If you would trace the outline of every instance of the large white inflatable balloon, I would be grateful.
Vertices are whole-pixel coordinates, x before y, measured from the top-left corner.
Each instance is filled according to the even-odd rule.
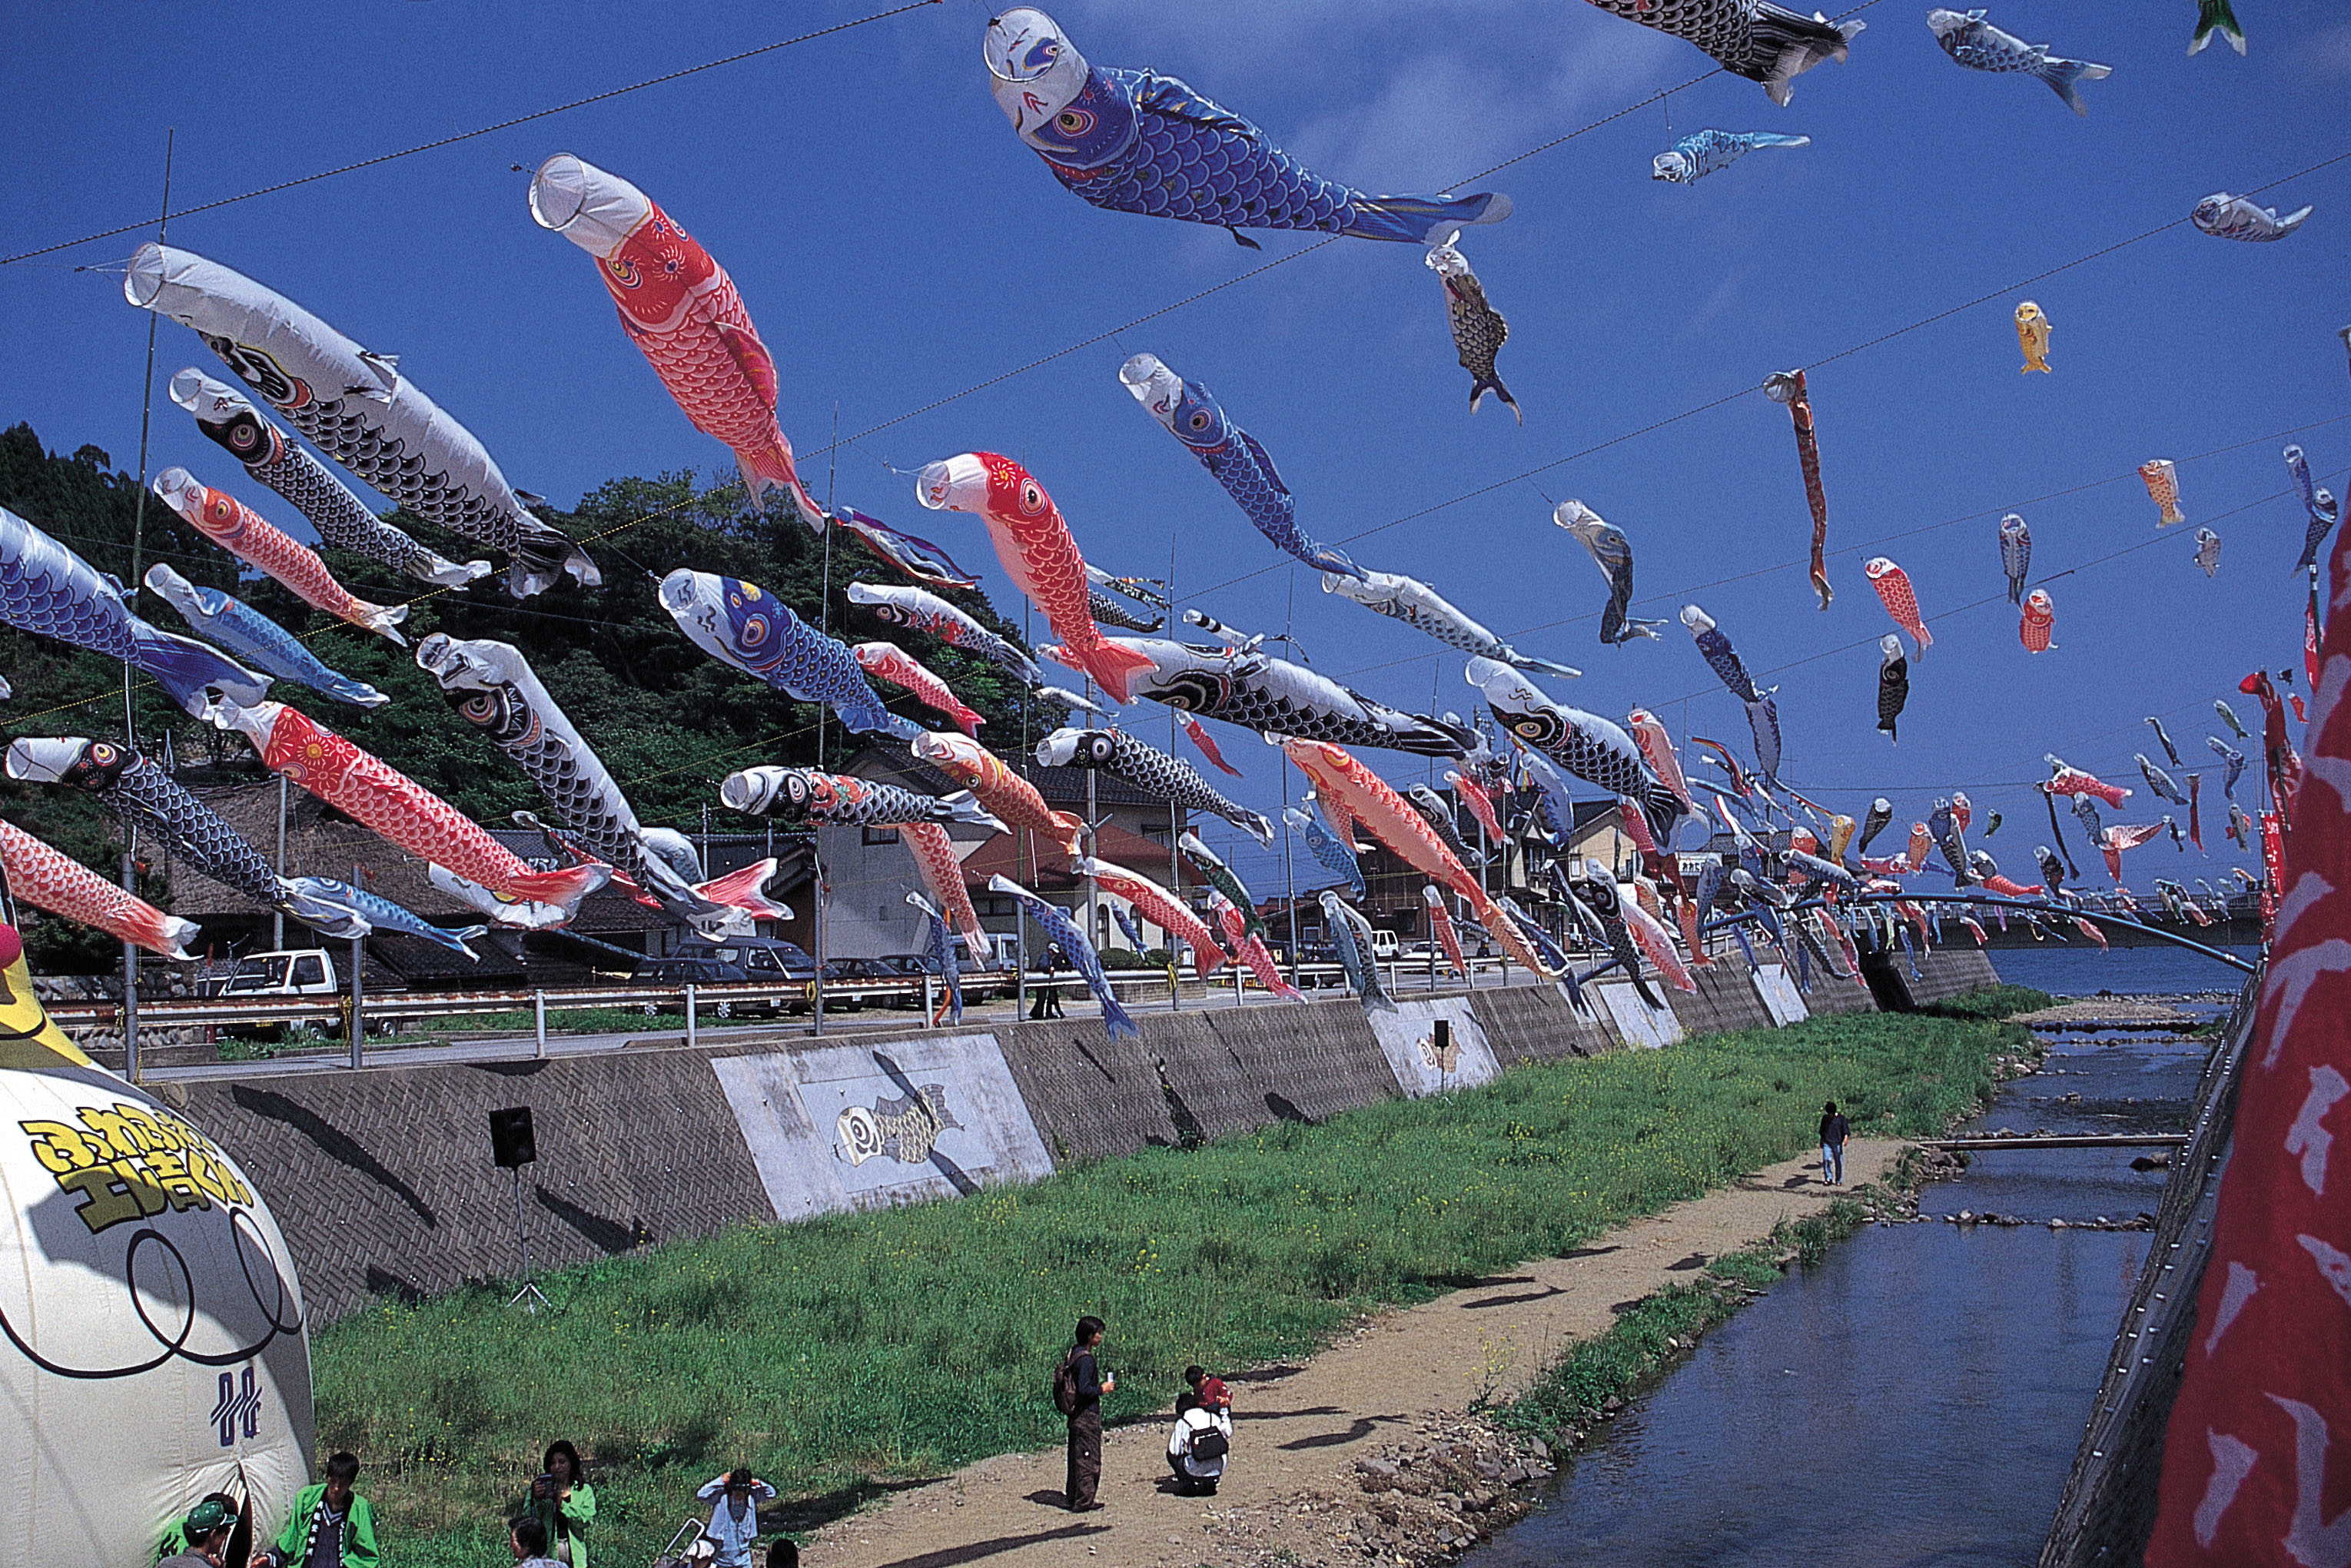
[[[255,1539],[276,1533],[307,1475],[314,1416],[304,1312],[292,1262],[275,1221],[235,1162],[199,1129],[148,1093],[90,1062],[51,1024],[33,994],[17,933],[0,924],[0,1559],[133,1567],[152,1563],[161,1531],[209,1492],[224,1491],[248,1504]]]

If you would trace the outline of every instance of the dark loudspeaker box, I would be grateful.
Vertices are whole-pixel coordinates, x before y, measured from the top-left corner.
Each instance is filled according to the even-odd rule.
[[[501,1168],[516,1169],[535,1162],[536,1153],[532,1113],[528,1106],[490,1110],[488,1117],[495,1164]]]
[[[1450,1046],[1450,1020],[1443,1018],[1434,1019],[1433,1034],[1435,1050],[1441,1058]]]

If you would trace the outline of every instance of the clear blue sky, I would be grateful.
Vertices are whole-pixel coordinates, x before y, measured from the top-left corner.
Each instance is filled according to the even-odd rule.
[[[1415,247],[1349,241],[841,451],[838,497],[942,539],[1014,605],[975,519],[919,512],[901,469],[974,447],[1015,454],[1044,481],[1099,565],[1179,580],[1227,622],[1299,636],[1317,666],[1399,706],[1468,709],[1459,655],[1332,596],[1272,549],[1114,379],[1125,354],[1147,349],[1208,386],[1278,459],[1311,532],[1342,539],[1710,401],[2184,214],[2208,191],[2246,189],[2350,148],[2351,23],[2333,0],[2240,0],[2252,52],[2185,55],[2193,0],[2013,0],[1992,21],[2115,68],[2078,120],[2037,81],[1965,71],[1939,53],[1914,0],[1885,0],[1846,63],[1809,73],[1784,110],[1750,82],[1721,76],[1493,177],[1519,211],[1464,245],[1513,330],[1500,369],[1528,414],[1468,413],[1436,283]],[[2219,521],[2224,564],[2213,581],[2190,563],[2193,526],[2285,487],[2274,432],[2346,415],[2351,162],[2261,197],[2319,212],[2282,245],[2236,246],[2181,227],[2031,287],[2055,324],[2053,376],[2021,376],[2008,296],[1821,370],[1813,378],[1831,508],[1836,604],[1819,613],[1803,577],[1809,522],[1785,413],[1757,394],[1349,545],[1359,563],[1422,577],[1521,646],[1586,668],[1552,695],[1620,720],[1634,704],[1747,749],[1745,723],[1682,632],[1614,650],[1595,640],[1603,580],[1550,507],[1576,496],[1632,535],[1645,614],[1701,602],[1781,697],[1789,780],[1856,816],[1878,791],[1915,814],[1956,786],[2009,821],[1988,847],[2029,880],[2044,750],[2130,785],[2157,713],[2198,768],[2218,695],[2257,722],[2241,674],[2300,663],[2299,506],[2274,499]],[[1270,234],[1261,257],[1217,231],[1095,211],[1061,189],[994,109],[978,53],[987,8],[950,3],[399,162],[180,221],[170,237],[265,280],[381,351],[482,437],[514,482],[567,503],[611,474],[730,465],[679,413],[621,331],[586,257],[528,220],[521,166],[567,149],[636,180],[730,268],[781,368],[783,423],[804,453],[869,427],[1311,243]],[[880,8],[412,4],[39,7],[16,17],[1,123],[5,252],[135,220],[154,208],[165,126],[178,127],[177,201],[193,204],[496,120]],[[1055,11],[1092,60],[1180,74],[1323,172],[1375,190],[1437,188],[1705,69],[1698,51],[1570,0],[1067,1]],[[0,270],[0,416],[134,460],[145,321],[109,276],[68,270],[127,256],[130,235]],[[1934,622],[1897,748],[1873,728],[1877,637],[1891,625],[1860,570],[1869,543],[1890,542]],[[2053,581],[2059,649],[2027,656],[2006,602],[1946,614],[2002,592],[1994,526],[2014,506],[2031,521],[2041,578],[2135,544],[2150,547]],[[1647,178],[1652,154],[1702,125],[1811,134],[1684,189]],[[152,468],[183,462],[217,479],[225,460],[160,390],[201,345],[163,325]],[[2215,768],[2207,776],[2206,862],[2154,843],[2126,861],[2130,876],[2226,874]],[[2178,459],[2190,525],[2161,534],[2132,469],[2153,455]],[[1223,728],[1252,805],[1278,803],[1274,754]],[[2349,420],[2299,437],[2337,493],[2351,459]],[[1278,858],[1217,833],[1260,893],[1279,887]],[[1369,754],[1399,784],[1432,771],[1398,753]],[[1135,709],[1138,729],[1165,741],[1159,709]]]

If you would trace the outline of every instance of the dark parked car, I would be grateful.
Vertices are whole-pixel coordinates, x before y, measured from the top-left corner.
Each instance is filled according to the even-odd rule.
[[[716,944],[693,943],[666,956],[641,960],[632,977],[633,983],[666,987],[734,985],[757,982],[803,988],[815,976],[815,965],[803,949],[785,939],[746,937]],[[808,1001],[795,995],[782,994],[773,998],[722,998],[710,1007],[717,1017],[770,1016],[781,1010],[806,1011]],[[683,1012],[683,1000],[646,1003],[646,1011]]]

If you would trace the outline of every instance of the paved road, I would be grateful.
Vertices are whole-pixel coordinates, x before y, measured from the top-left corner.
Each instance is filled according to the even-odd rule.
[[[524,1033],[452,1040],[430,1044],[369,1044],[364,1064],[371,1068],[524,1060],[538,1054],[535,1034]],[[350,1069],[348,1049],[331,1047],[261,1060],[148,1067],[140,1074],[143,1082],[216,1081],[269,1074],[330,1072]],[[549,1034],[548,1056],[586,1055],[625,1049],[679,1047],[689,1043],[680,1016],[650,1017],[643,1029],[602,1033]],[[871,1009],[827,1015],[824,1039],[908,1034],[923,1028],[918,1010]],[[697,1021],[694,1043],[708,1044],[737,1040],[807,1040],[814,1034],[811,1023],[805,1016],[746,1023]],[[1401,1000],[1426,994],[1458,994],[1463,988],[1450,975],[1439,974],[1432,987],[1427,972],[1400,965],[1389,988]],[[1255,988],[1238,994],[1216,985],[1205,996],[1195,990],[1183,998],[1181,1010],[1276,1004],[1279,998]],[[1165,986],[1123,983],[1122,1000],[1131,1013],[1169,1011]],[[1017,1021],[1023,1016],[1015,1001],[967,1005],[962,1027],[967,1029]],[[1534,983],[1523,968],[1473,964],[1472,984],[1477,989]],[[1099,1011],[1081,982],[1059,981],[1070,1019],[1099,1018]],[[1328,987],[1307,993],[1319,998],[1338,998],[1344,991]]]

